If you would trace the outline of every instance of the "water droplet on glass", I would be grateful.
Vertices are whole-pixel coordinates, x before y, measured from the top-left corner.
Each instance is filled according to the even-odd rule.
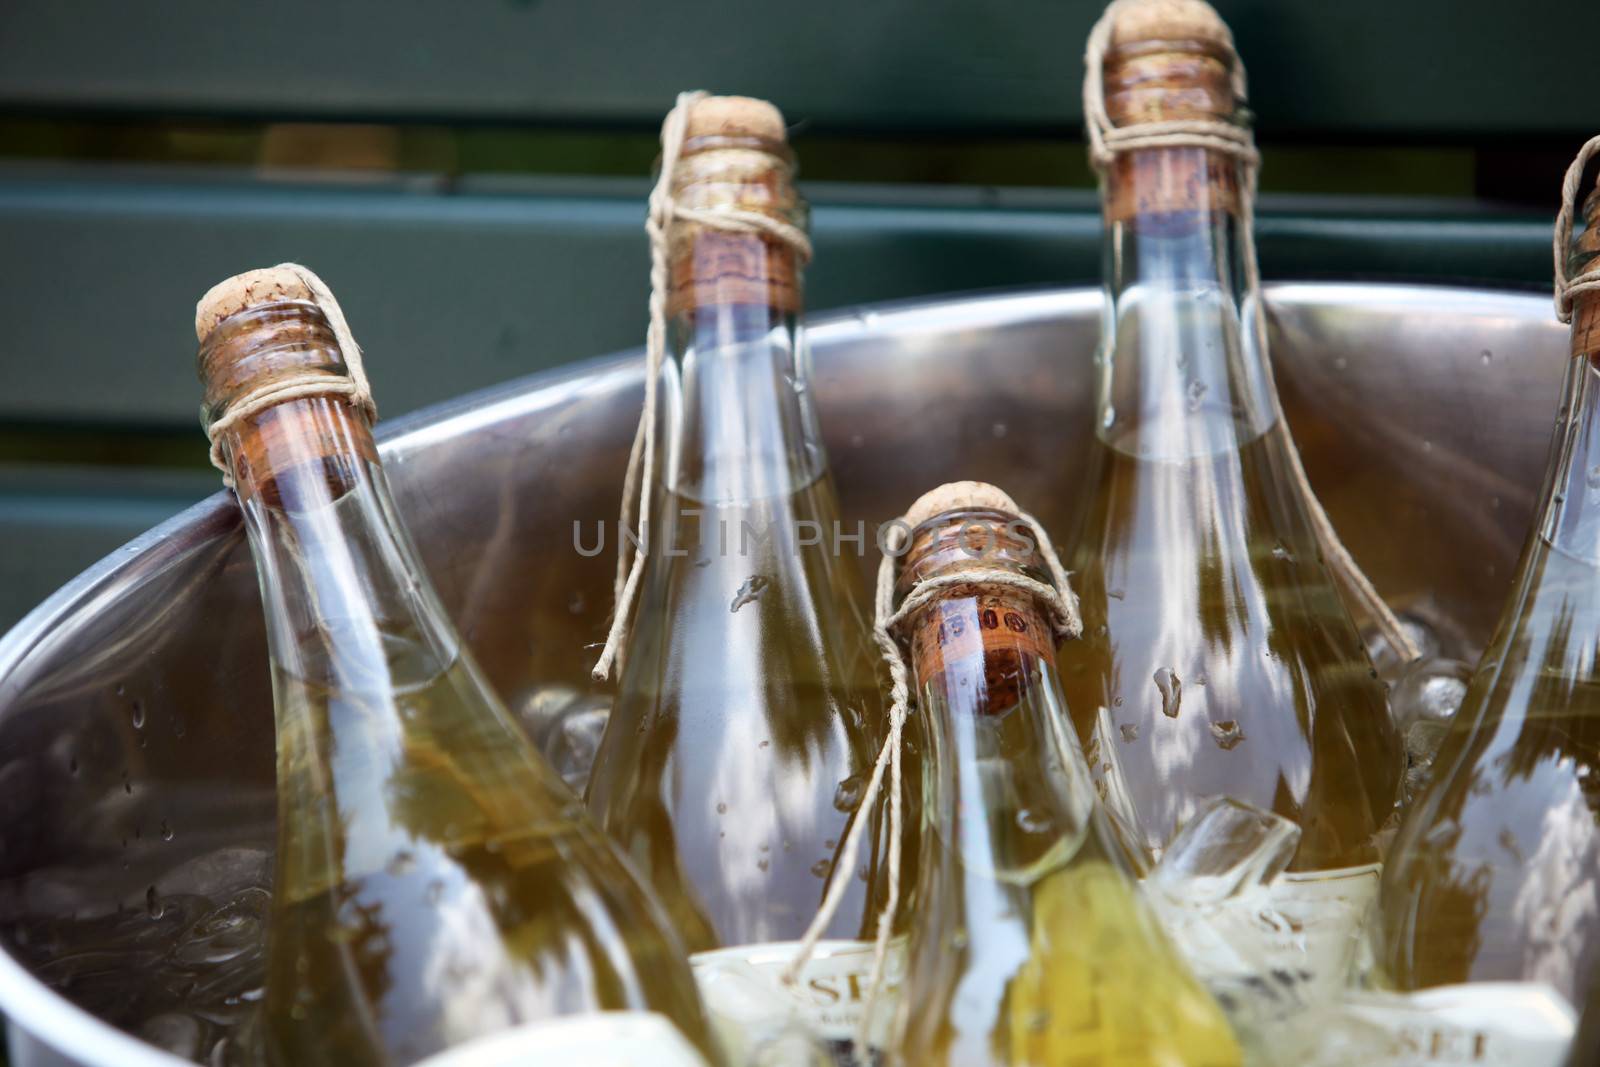
[[[1348,365],[1347,358],[1341,355],[1336,357],[1333,362],[1335,369],[1342,371],[1346,369]]]
[[[131,721],[134,729],[138,730],[143,728],[146,719],[144,705],[141,700],[135,700],[132,705],[130,711]]]
[[[831,859],[822,859],[810,867],[810,873],[817,878],[825,878],[831,869],[832,865]]]
[[[1600,465],[1596,465],[1590,469],[1586,477],[1586,483],[1590,489],[1600,489]]]
[[[1137,740],[1139,736],[1139,728],[1137,724],[1121,724],[1119,728],[1121,735],[1123,741],[1131,743]]]
[[[1116,419],[1114,408],[1108,406],[1102,411],[1101,424],[1102,429],[1108,430],[1112,428]]]
[[[411,871],[415,865],[414,855],[409,850],[401,850],[392,857],[386,866],[387,872],[391,875],[397,877],[403,876]]]
[[[755,602],[769,585],[771,581],[766,576],[752,575],[741,585],[731,605],[730,611],[736,613],[747,604]]]
[[[125,696],[125,685],[120,683],[115,688],[115,695],[119,698]]]
[[[764,749],[770,746],[770,740],[764,740],[759,743],[758,748]]]
[[[757,860],[757,868],[764,873],[770,869],[770,860],[763,858]]]
[[[1214,738],[1219,747],[1225,750],[1230,750],[1246,739],[1237,720],[1212,721],[1209,725]]]
[[[834,807],[841,812],[850,812],[855,810],[859,803],[865,787],[865,778],[861,775],[853,775],[839,782],[833,800]]]
[[[1015,821],[1020,829],[1029,834],[1039,834],[1048,832],[1053,827],[1053,822],[1048,812],[1036,812],[1031,809],[1023,808],[1018,811]]]
[[[1175,718],[1179,713],[1181,705],[1181,680],[1171,668],[1164,667],[1157,670],[1153,677],[1161,696],[1163,714],[1170,718]]]
[[[581,615],[584,611],[586,607],[586,598],[581,591],[572,594],[568,602],[568,609],[571,614],[576,615]]]
[[[158,896],[155,885],[151,885],[147,890],[146,897],[147,915],[153,920],[162,918],[164,912],[164,908]]]
[[[1271,552],[1273,558],[1281,561],[1293,563],[1296,558],[1292,552],[1280,541],[1275,544]]]
[[[1492,352],[1486,349],[1481,351],[1480,356],[1481,363],[1486,366],[1490,364],[1492,360]]]
[[[1002,422],[997,422],[992,425],[991,430],[992,436],[997,439],[1004,438],[1008,432],[1008,427],[1006,423]]]
[[[724,802],[719,802],[716,806],[716,810],[718,814],[725,814],[728,809],[728,805]]]
[[[445,891],[445,884],[438,879],[428,882],[425,892],[426,903],[431,906],[436,906],[442,901]]]
[[[1208,389],[1205,383],[1198,380],[1192,380],[1186,390],[1188,412],[1199,412],[1204,397]]]
[[[159,829],[162,840],[170,842],[174,839],[175,834],[167,820],[161,820]]]
[[[1124,705],[1124,701],[1122,697],[1118,696],[1113,698],[1113,707],[1121,707]]]

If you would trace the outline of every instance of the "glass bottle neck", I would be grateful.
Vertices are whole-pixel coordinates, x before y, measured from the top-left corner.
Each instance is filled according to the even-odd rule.
[[[276,668],[306,682],[358,689],[426,682],[455,662],[460,642],[426,579],[415,551],[401,525],[365,417],[337,397],[314,397],[278,404],[240,423],[225,435],[224,444],[257,567],[268,626],[269,649]]]
[[[1051,632],[1030,597],[1015,595],[956,595],[932,603],[911,621],[916,635],[914,667],[924,719],[923,728],[931,746],[926,797],[933,829],[949,851],[960,855],[966,874],[1024,885],[1078,854],[1091,827],[1094,797],[1082,751],[1069,719],[1056,673]]]
[[[1240,224],[1238,199],[1245,186],[1237,164],[1200,148],[1169,148],[1133,152],[1110,171],[1103,194],[1107,223],[1104,274],[1107,288],[1099,366],[1099,435],[1104,443],[1124,453],[1148,459],[1184,459],[1229,451],[1269,430],[1278,417],[1263,340],[1260,294],[1246,272],[1248,235]]]
[[[1600,368],[1596,362],[1600,352],[1576,355],[1568,363],[1562,404],[1558,415],[1539,528],[1544,543],[1564,554],[1600,566]]]
[[[1009,513],[974,508],[948,512],[915,533],[900,576],[897,593],[904,599],[921,581],[972,574],[974,586],[957,585],[910,619],[913,671],[931,754],[926,800],[935,833],[961,858],[969,874],[1009,877],[1064,862],[1077,852],[1090,825],[1094,796],[1082,750],[1072,728],[1056,672],[1054,633],[1035,597],[1014,587],[984,583],[980,571],[1000,571],[1045,582],[1032,535]]]
[[[790,496],[820,478],[827,463],[809,385],[809,356],[797,315],[768,305],[736,303],[701,306],[677,315],[670,324],[674,363],[666,369],[665,395],[670,398],[663,484],[671,491],[696,502],[715,505],[738,504]]]

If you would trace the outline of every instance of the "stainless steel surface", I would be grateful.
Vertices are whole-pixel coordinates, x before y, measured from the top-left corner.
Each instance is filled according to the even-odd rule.
[[[252,564],[230,498],[219,493],[88,570],[0,639],[0,790],[8,814],[0,828],[0,930],[22,916],[135,908],[183,862],[226,841],[271,849],[273,736],[263,631]],[[1471,656],[1487,639],[1530,516],[1553,420],[1567,338],[1545,297],[1453,289],[1320,284],[1271,288],[1278,382],[1313,480],[1355,553],[1391,601],[1447,628],[1454,654]],[[633,353],[538,376],[438,406],[385,427],[383,452],[403,510],[440,592],[481,662],[512,705],[527,709],[559,687],[581,691],[609,610],[618,490],[641,396],[641,362]],[[927,487],[957,477],[997,481],[1066,541],[1089,418],[1100,295],[1091,290],[992,295],[833,316],[811,328],[815,389],[848,522],[889,520]],[[181,1063],[100,1022],[43,987],[9,942],[0,958],[0,1008],[9,1018],[16,1067],[64,1063],[141,1067]],[[610,522],[606,552],[586,559],[574,548],[574,521],[592,546],[597,523]],[[173,840],[153,830],[165,819]]]

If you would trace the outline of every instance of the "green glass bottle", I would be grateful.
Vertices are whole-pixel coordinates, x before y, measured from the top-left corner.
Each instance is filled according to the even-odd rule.
[[[277,726],[278,850],[261,1030],[270,1062],[299,1065],[409,1064],[466,1041],[515,1039],[525,1058],[566,1045],[512,1030],[558,1016],[613,1012],[619,1038],[639,1013],[659,1013],[706,1055],[713,1054],[693,978],[667,921],[580,804],[529,744],[492,693],[439,605],[395,512],[365,413],[350,397],[346,353],[304,271],[289,266],[240,275],[214,288],[197,310],[205,410],[236,492],[258,571],[267,624]],[[262,389],[299,381],[299,387],[264,405],[233,410]],[[690,1044],[662,1042],[668,1062],[699,1062]],[[603,1045],[607,1015],[594,1016]]]

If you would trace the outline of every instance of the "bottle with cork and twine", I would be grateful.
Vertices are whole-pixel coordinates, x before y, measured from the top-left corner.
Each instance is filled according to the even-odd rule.
[[[641,536],[620,545],[614,618],[594,677],[617,679],[617,695],[585,794],[597,819],[635,861],[683,932],[710,1009],[735,1059],[813,1037],[834,1056],[845,1056],[860,1023],[877,914],[915,867],[917,850],[901,852],[901,870],[884,856],[883,802],[860,794],[888,728],[856,560],[839,549],[839,510],[809,388],[800,273],[812,253],[782,116],[766,101],[685,92],[663,122],[660,173],[649,203],[651,286],[644,406],[625,477],[621,523]],[[824,897],[826,918],[813,922]]]
[[[232,277],[207,292],[195,311],[206,426],[214,460],[235,492],[261,582],[276,719],[278,837],[260,1017],[235,1043],[260,1046],[270,1062],[352,1065],[451,1061],[504,1062],[634,1053],[685,1067],[719,1057],[680,940],[607,838],[584,814],[488,685],[439,602],[398,517],[371,432],[375,412],[360,350],[328,286],[302,265],[285,264]]]

